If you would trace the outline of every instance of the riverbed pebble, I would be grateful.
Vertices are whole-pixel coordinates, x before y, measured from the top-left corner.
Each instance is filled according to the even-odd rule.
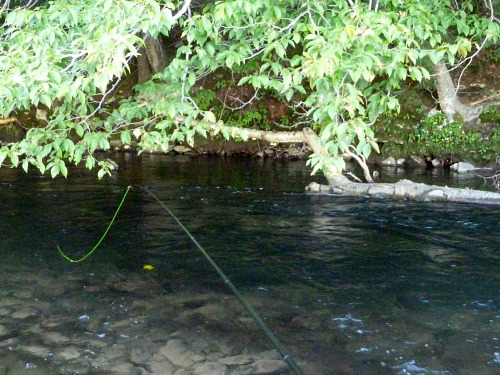
[[[31,307],[24,307],[12,313],[11,317],[15,319],[25,319],[39,315],[39,311]]]
[[[0,309],[0,316],[3,316],[10,315],[12,311],[10,309],[3,307],[1,308]]]
[[[28,346],[23,346],[22,349],[24,352],[28,353],[37,357],[44,358],[48,357],[51,353],[49,349],[47,347],[36,345],[26,345]]]
[[[225,365],[230,366],[242,365],[246,365],[253,362],[253,357],[246,355],[235,355],[237,356],[232,356],[220,359],[219,362]]]
[[[56,356],[66,361],[72,360],[80,357],[82,353],[81,349],[80,349],[76,347],[67,347],[57,352]]]
[[[166,346],[160,348],[159,353],[165,356],[170,362],[179,367],[186,368],[192,367],[195,363],[189,356],[192,354],[186,347],[181,340],[177,339],[173,339],[168,341]]]
[[[154,362],[153,362],[148,365],[148,369],[152,374],[159,375],[170,375],[174,374],[175,368],[170,362],[166,361],[156,361]]]
[[[227,367],[224,365],[220,363],[216,362],[208,362],[194,367],[193,371],[193,375],[204,375],[208,374],[217,375],[225,375],[226,373]]]
[[[67,337],[58,332],[46,332],[41,335],[44,340],[50,343],[59,344],[66,343],[70,341],[71,340]]]
[[[9,331],[5,326],[0,324],[0,337],[7,335],[7,334]]]
[[[256,374],[276,374],[283,371],[287,366],[284,361],[278,360],[274,360],[262,359],[256,361],[253,363],[240,368],[238,373],[242,375],[249,374],[247,375]]]

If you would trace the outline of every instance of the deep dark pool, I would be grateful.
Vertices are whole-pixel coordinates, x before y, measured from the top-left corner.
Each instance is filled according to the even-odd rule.
[[[153,343],[161,343],[161,333],[182,329],[215,335],[242,352],[274,348],[264,335],[250,324],[238,326],[238,321],[217,321],[184,318],[200,304],[183,303],[183,311],[165,310],[164,302],[195,294],[228,300],[234,298],[181,229],[145,191],[132,189],[106,239],[87,261],[72,265],[57,254],[56,245],[75,258],[85,255],[100,238],[129,184],[146,185],[174,212],[252,304],[307,374],[436,374],[491,375],[500,373],[500,208],[473,205],[417,203],[303,195],[304,186],[320,177],[311,177],[303,162],[144,156],[140,160],[128,155],[115,156],[122,168],[110,178],[98,182],[93,173],[75,169],[69,179],[52,179],[15,170],[0,169],[1,286],[0,295],[0,373],[52,374],[65,373],[99,373],[98,354],[84,339],[90,332],[107,332],[105,347],[128,340],[124,350],[135,345],[130,334],[105,328],[125,319],[137,319],[144,323],[132,332],[143,341],[154,331]],[[450,176],[428,176],[412,171],[411,177],[435,184],[460,184]],[[79,350],[92,352],[85,357],[56,354],[70,344]],[[149,290],[123,287],[127,280],[154,286]],[[79,326],[95,316],[98,322],[93,330]],[[47,339],[47,331],[59,333],[70,341]],[[383,172],[387,179],[398,179],[392,170]],[[42,356],[33,347],[48,348],[48,354]],[[155,266],[150,272],[142,270],[144,265]]]

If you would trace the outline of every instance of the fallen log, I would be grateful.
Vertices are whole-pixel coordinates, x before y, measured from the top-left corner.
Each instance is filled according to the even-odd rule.
[[[402,180],[396,183],[358,183],[350,181],[342,175],[329,178],[329,185],[324,185],[313,183],[306,187],[307,194],[323,195],[362,196],[376,198],[386,198],[404,200],[413,200],[423,202],[455,202],[496,205],[500,205],[500,193],[469,189],[453,188],[417,183],[407,180]]]

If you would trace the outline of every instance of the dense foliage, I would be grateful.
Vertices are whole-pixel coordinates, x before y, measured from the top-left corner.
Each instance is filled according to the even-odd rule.
[[[345,167],[342,155],[346,150],[366,158],[377,145],[372,127],[380,114],[398,111],[399,103],[395,94],[405,80],[431,80],[431,65],[443,61],[450,66],[467,60],[477,49],[496,42],[500,34],[492,3],[404,0],[359,1],[349,0],[253,0],[218,1],[195,7],[190,1],[172,2],[149,0],[55,0],[32,9],[21,8],[5,10],[1,12],[0,67],[0,119],[37,107],[48,109],[47,124],[29,129],[24,140],[4,146],[0,149],[0,162],[23,167],[26,171],[32,164],[42,172],[50,170],[52,176],[67,175],[66,162],[77,164],[84,160],[88,168],[100,165],[100,177],[110,169],[106,162],[98,162],[93,155],[97,149],[109,150],[111,137],[118,136],[126,144],[137,138],[140,147],[168,150],[168,143],[174,141],[192,142],[195,134],[207,135],[210,123],[219,121],[213,113],[199,105],[200,80],[208,74],[222,69],[239,73],[239,85],[250,85],[257,90],[264,90],[287,102],[303,126],[309,126],[319,134],[324,152],[313,154],[310,161],[314,167],[339,174]],[[111,99],[121,79],[130,73],[146,36],[170,35],[174,30],[180,34],[175,56],[169,60],[166,69],[136,88],[135,95],[116,105]],[[222,127],[223,136],[245,137],[244,130],[234,133]]]

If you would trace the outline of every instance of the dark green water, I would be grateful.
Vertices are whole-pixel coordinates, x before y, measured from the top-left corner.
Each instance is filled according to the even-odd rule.
[[[24,373],[36,373],[27,366],[34,362],[37,373],[80,373],[49,355],[42,361],[27,356],[25,346],[41,345],[40,332],[47,320],[73,321],[84,314],[106,316],[109,321],[122,319],[128,314],[115,308],[115,296],[101,292],[89,296],[84,289],[107,283],[113,275],[149,280],[157,286],[150,294],[151,303],[182,294],[213,293],[232,299],[221,281],[174,222],[152,198],[139,188],[132,191],[103,245],[86,263],[68,264],[56,253],[56,243],[75,258],[84,255],[99,240],[128,184],[145,184],[173,211],[255,307],[307,374],[436,374],[491,375],[500,373],[500,207],[402,202],[303,195],[305,185],[321,178],[311,177],[303,162],[265,162],[254,160],[190,159],[154,156],[137,160],[126,155],[117,157],[122,169],[105,181],[97,181],[92,173],[77,169],[68,180],[54,180],[18,171],[0,169],[1,287],[0,322],[10,333],[0,337],[0,370],[24,363]],[[242,351],[253,348],[272,349],[272,344],[257,330],[247,331],[233,323],[228,327],[199,323],[213,334],[231,338],[231,343]],[[8,299],[24,295],[23,299],[47,304],[36,315],[19,320],[14,330]],[[175,319],[175,324],[162,318],[161,305],[146,317],[144,332],[178,329],[187,322]],[[434,184],[459,185],[451,176],[428,176],[412,171],[410,177]],[[58,295],[29,287],[32,282],[65,286]],[[77,342],[82,331],[67,323],[63,333]],[[125,301],[143,301],[144,295],[118,294]],[[146,274],[141,268],[146,264],[154,265],[155,270]],[[399,178],[390,170],[383,174],[388,180]],[[14,344],[6,343],[16,332]]]

